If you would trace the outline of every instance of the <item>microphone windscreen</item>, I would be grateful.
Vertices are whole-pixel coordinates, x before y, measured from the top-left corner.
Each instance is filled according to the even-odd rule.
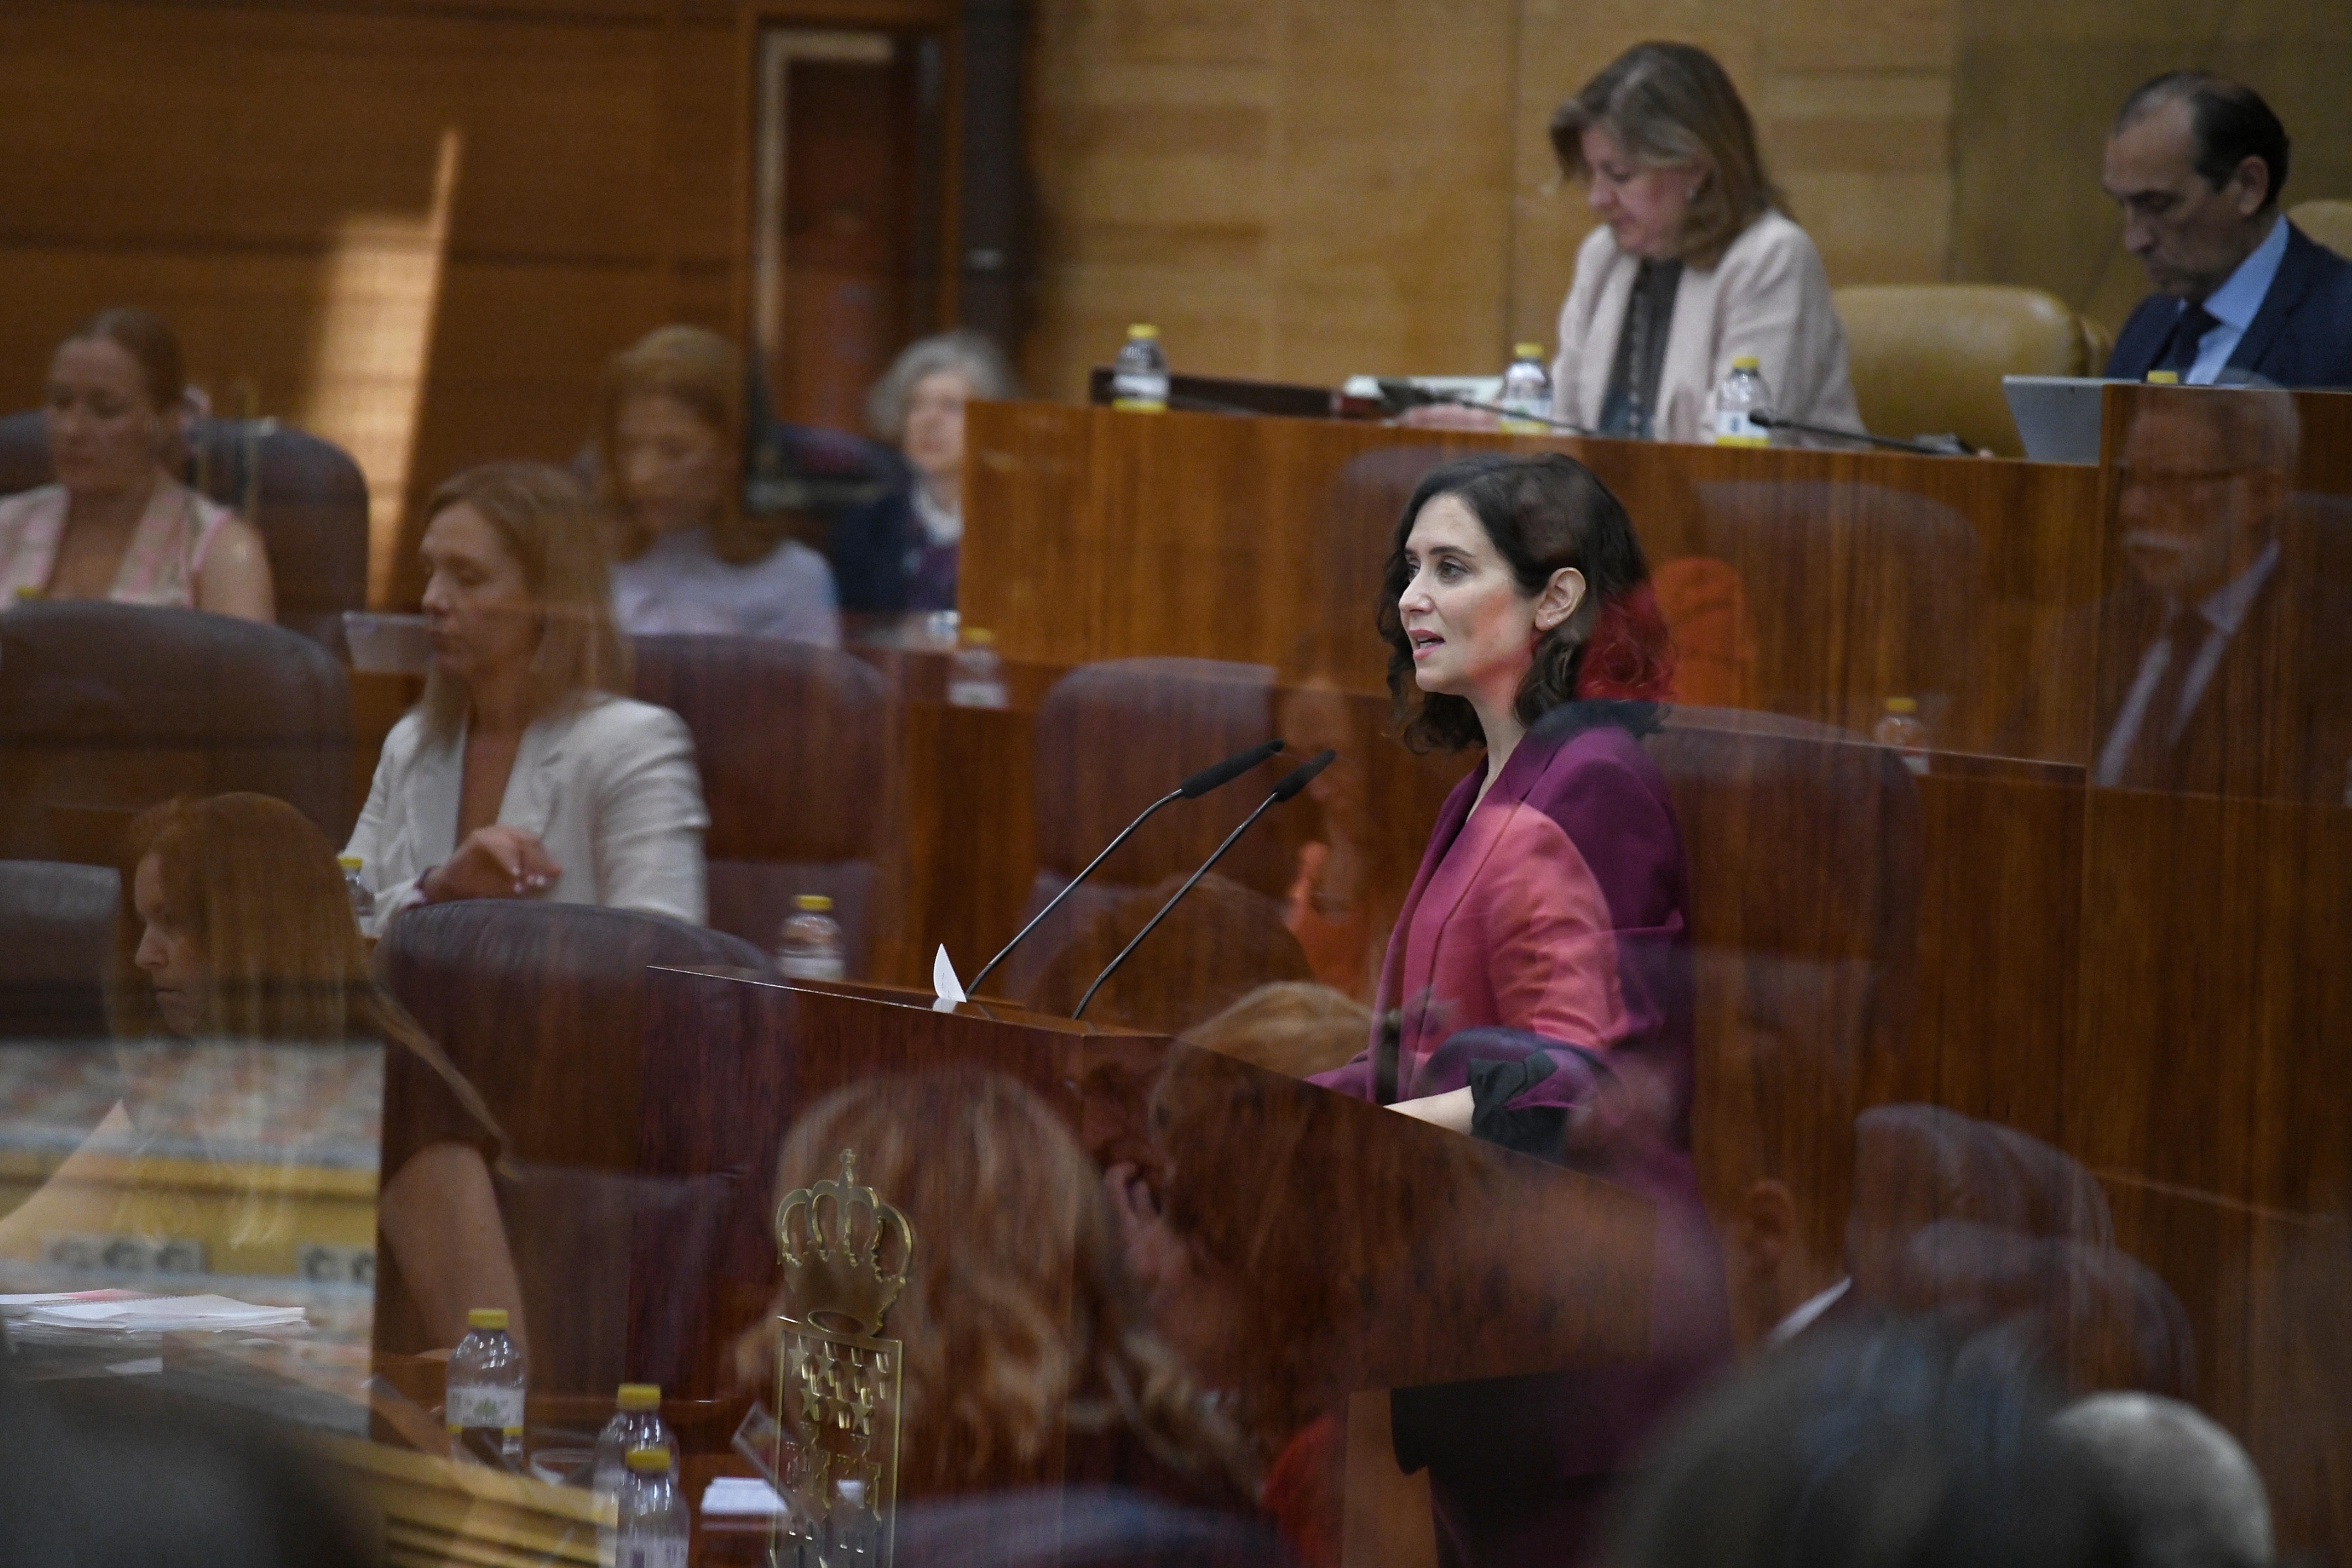
[[[1274,803],[1286,801],[1296,795],[1337,758],[1337,751],[1327,749],[1284,777],[1275,787],[1270,795]]]
[[[1280,752],[1286,743],[1279,738],[1268,741],[1193,774],[1179,784],[1176,794],[1186,799],[1197,798],[1223,786]]]

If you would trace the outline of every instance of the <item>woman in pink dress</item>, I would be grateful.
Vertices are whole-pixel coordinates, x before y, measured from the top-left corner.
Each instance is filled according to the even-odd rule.
[[[1717,1369],[1730,1349],[1722,1279],[1687,1153],[1693,1001],[1683,846],[1664,777],[1643,746],[1671,691],[1671,656],[1643,556],[1622,506],[1585,467],[1560,454],[1524,459],[1492,453],[1448,463],[1423,479],[1399,521],[1384,582],[1379,625],[1391,647],[1390,683],[1408,745],[1454,752],[1483,745],[1486,756],[1448,797],[1389,940],[1368,1050],[1315,1082],[1640,1190],[1657,1202],[1658,1245],[1650,1300],[1652,1352],[1638,1361],[1577,1371],[1393,1392],[1393,1438],[1401,1465],[1429,1470],[1442,1563],[1570,1564],[1584,1561],[1607,1498],[1659,1415]]]
[[[59,346],[51,363],[46,423],[56,482],[0,500],[0,610],[25,597],[87,599],[206,610],[266,622],[274,619],[273,584],[262,538],[250,524],[181,483],[171,471],[181,452],[187,396],[178,342],[165,322],[144,310],[115,309],[99,313]]]

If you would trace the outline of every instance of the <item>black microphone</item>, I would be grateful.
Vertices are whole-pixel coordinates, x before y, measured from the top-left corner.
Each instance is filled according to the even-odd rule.
[[[1751,411],[1748,416],[1754,425],[1766,429],[1783,429],[1811,436],[1862,443],[1883,448],[1931,456],[1967,456],[1971,454],[1955,439],[1949,447],[1927,441],[1907,440],[1802,423],[1769,414]]]
[[[1286,742],[1276,737],[1186,777],[1177,787],[1150,805],[1131,822],[1039,911],[971,980],[965,991],[976,996],[980,984],[1041,921],[1151,816],[1179,799],[1195,799],[1221,787],[1281,752]]]
[[[1583,426],[1547,416],[1535,416],[1500,405],[1477,401],[1462,395],[1435,392],[1402,378],[1377,378],[1384,409],[1392,416],[1418,406],[1453,405],[1542,424],[1549,429],[1580,437],[1591,437],[1594,433]]]
[[[1097,976],[1072,1014],[1073,1020],[1079,1019],[1099,988],[1245,831],[1269,806],[1291,799],[1336,759],[1337,752],[1327,749],[1281,779],[1255,809],[1223,839],[1209,858]]]

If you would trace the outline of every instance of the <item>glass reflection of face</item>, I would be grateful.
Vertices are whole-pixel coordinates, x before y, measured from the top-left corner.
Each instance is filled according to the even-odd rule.
[[[959,479],[964,464],[964,410],[973,390],[963,372],[949,369],[933,372],[919,378],[908,391],[901,445],[909,462],[928,479]]]
[[[718,512],[733,474],[722,435],[688,404],[665,393],[629,396],[621,402],[614,422],[615,480],[622,503],[658,535],[708,524]]]
[[[429,572],[422,605],[427,619],[436,668],[446,674],[473,681],[527,664],[537,645],[540,621],[524,569],[497,530],[469,503],[459,502],[438,512],[425,531],[421,550]]]
[[[1424,503],[1409,533],[1403,552],[1409,576],[1397,605],[1413,660],[1416,684],[1422,690],[1471,699],[1483,692],[1507,703],[1533,662],[1537,596],[1525,592],[1475,513],[1455,495],[1441,495]]]
[[[152,984],[158,1011],[166,1027],[174,1035],[188,1036],[197,1032],[205,1014],[209,974],[194,934],[176,920],[164,900],[159,856],[151,854],[141,859],[133,878],[133,906],[142,929],[133,959]]]
[[[68,491],[106,493],[130,489],[153,479],[168,433],[169,418],[152,405],[140,364],[131,353],[109,338],[71,339],[58,349],[50,366],[46,423],[56,479]]]
[[[1621,251],[1645,259],[1669,260],[1679,255],[1691,197],[1705,176],[1703,169],[1691,162],[1656,166],[1637,161],[1605,127],[1594,124],[1582,132],[1580,144],[1588,177],[1588,204],[1599,218],[1608,226]]]
[[[2185,409],[2158,406],[2135,418],[2125,442],[2123,485],[2117,503],[2126,557],[2133,571],[2148,585],[2187,602],[2198,600],[2220,587],[2249,564],[2284,482],[2283,477],[2230,451],[2221,429]]]
[[[1362,763],[1357,760],[1360,748],[1346,696],[1329,686],[1318,684],[1297,688],[1282,696],[1277,724],[1286,742],[1286,756],[1304,760],[1329,748],[1339,753],[1337,761],[1316,776],[1307,786],[1307,795],[1328,812],[1360,807],[1363,790]]]

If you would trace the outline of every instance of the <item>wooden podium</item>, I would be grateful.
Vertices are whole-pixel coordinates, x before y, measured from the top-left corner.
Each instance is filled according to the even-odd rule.
[[[853,985],[754,981],[719,973],[656,969],[649,976],[639,1169],[683,1178],[730,1172],[737,1179],[714,1263],[695,1269],[661,1226],[640,1226],[631,1277],[631,1358],[635,1375],[659,1382],[673,1396],[707,1397],[719,1389],[728,1342],[761,1318],[776,1277],[772,1187],[776,1151],[793,1115],[831,1090],[860,1080],[951,1068],[1001,1072],[1021,1082],[1059,1111],[1098,1163],[1153,1160],[1146,1111],[1160,1073],[1180,1058],[1218,1087],[1260,1098],[1286,1135],[1271,1138],[1258,1158],[1216,1174],[1225,1202],[1244,1205],[1290,1202],[1281,1173],[1285,1152],[1303,1144],[1362,1171],[1326,1184],[1340,1192],[1398,1187],[1371,1179],[1379,1169],[1411,1171],[1410,1199],[1378,1214],[1330,1215],[1331,1226],[1372,1225],[1389,1240],[1386,1263],[1342,1282],[1362,1309],[1346,1323],[1265,1322],[1258,1330],[1336,1358],[1347,1387],[1382,1388],[1627,1362],[1650,1345],[1654,1215],[1650,1199],[1164,1037],[1097,1027],[982,1003],[937,1012],[923,994]],[[1322,1270],[1342,1248],[1276,1261],[1274,1267]]]

